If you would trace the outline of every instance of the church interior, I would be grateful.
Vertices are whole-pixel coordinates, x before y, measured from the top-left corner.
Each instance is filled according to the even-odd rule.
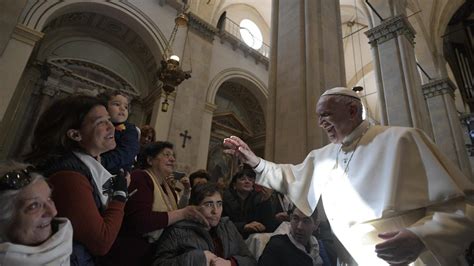
[[[156,140],[166,140],[175,144],[178,170],[189,174],[198,169],[207,169],[213,178],[228,178],[236,171],[237,161],[222,154],[222,140],[231,135],[238,136],[247,142],[259,157],[282,163],[300,163],[309,151],[328,144],[327,137],[317,125],[315,105],[320,95],[331,87],[344,86],[357,90],[363,101],[366,119],[375,124],[421,128],[466,175],[472,179],[474,126],[474,116],[470,113],[474,105],[474,0],[343,0],[335,1],[233,0],[65,1],[3,0],[0,4],[1,16],[0,33],[0,154],[1,160],[19,158],[29,150],[33,130],[42,111],[56,99],[78,93],[95,95],[108,90],[119,90],[132,97],[129,121],[138,126],[149,125],[156,129]],[[166,73],[171,54],[179,57],[178,69]]]

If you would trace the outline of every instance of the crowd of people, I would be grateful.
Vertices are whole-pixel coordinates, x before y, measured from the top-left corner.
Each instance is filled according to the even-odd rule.
[[[443,265],[451,265],[474,238],[468,191],[473,185],[446,162],[436,169],[444,173],[420,173],[414,164],[402,165],[417,174],[400,177],[401,170],[384,179],[400,181],[400,187],[409,182],[408,178],[423,178],[425,184],[434,180],[450,187],[426,189],[412,180],[410,189],[391,192],[392,198],[383,197],[390,187],[382,187],[386,184],[370,179],[381,193],[364,183],[367,173],[384,175],[389,163],[384,156],[391,153],[384,150],[376,154],[384,165],[376,167],[371,164],[357,173],[352,166],[357,164],[356,148],[360,155],[387,130],[395,146],[394,134],[408,134],[372,127],[360,118],[359,98],[347,89],[337,88],[322,95],[317,108],[321,124],[333,144],[312,152],[300,166],[277,165],[257,157],[241,139],[234,137],[224,140],[225,152],[238,157],[243,164],[226,184],[212,182],[208,171],[201,169],[182,177],[176,171],[176,158],[173,143],[157,140],[153,127],[145,126],[139,128],[128,122],[130,101],[127,95],[119,92],[101,94],[97,96],[74,95],[55,101],[45,110],[34,129],[31,151],[24,156],[25,163],[9,162],[0,164],[0,265],[207,265],[211,266],[276,265],[333,265],[345,261],[346,251],[334,250],[332,243],[330,227],[322,225],[316,206],[320,197],[324,197],[324,208],[337,238],[348,251],[353,263],[364,265],[359,258],[368,254],[363,248],[369,243],[374,256],[389,264],[410,263],[420,258]],[[356,188],[373,212],[368,213],[352,190],[346,191],[353,201],[338,202],[343,196],[337,190],[349,187],[342,179],[353,173],[362,185]],[[350,152],[348,162],[339,162],[329,171],[317,163],[328,154],[346,153]],[[366,235],[353,233],[361,224],[373,225],[381,241],[375,242]],[[258,253],[249,248],[249,243],[259,235],[266,236]],[[388,220],[393,223],[398,216],[403,216],[404,222],[401,227],[385,226]],[[436,150],[428,144],[418,143],[424,152]],[[437,250],[440,236],[447,245],[443,251]],[[339,168],[344,169],[339,177],[333,172]],[[356,236],[361,239],[348,240],[348,236]],[[345,228],[346,219],[352,224]],[[414,192],[410,199],[403,197]],[[353,251],[358,244],[361,249]]]

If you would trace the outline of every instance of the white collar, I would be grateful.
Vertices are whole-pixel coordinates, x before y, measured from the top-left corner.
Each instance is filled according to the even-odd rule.
[[[74,153],[78,158],[80,160],[85,164],[90,171],[92,175],[94,182],[94,186],[95,184],[99,192],[101,201],[105,207],[107,205],[108,195],[103,195],[103,186],[113,175],[108,172],[96,159],[89,155],[84,153],[75,151]]]
[[[287,234],[290,240],[297,248],[301,250],[312,259],[313,263],[314,266],[318,265],[322,265],[323,263],[322,259],[319,254],[319,245],[317,239],[312,235],[310,236],[309,243],[309,253],[306,249],[305,246],[300,243],[293,237],[291,233],[291,228],[290,230]]]
[[[59,222],[59,226],[58,231],[53,234],[43,243],[37,246],[29,246],[10,243],[12,242],[6,242],[0,243],[0,265],[69,265],[69,257],[72,252],[72,245],[73,231],[72,226],[68,219],[64,218],[54,218],[54,221]]]
[[[352,145],[354,142],[360,138],[366,133],[370,126],[370,124],[367,120],[363,120],[350,134],[345,137],[344,138],[341,144],[343,147],[347,147]]]

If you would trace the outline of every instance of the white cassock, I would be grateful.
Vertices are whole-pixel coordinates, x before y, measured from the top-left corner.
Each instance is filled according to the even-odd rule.
[[[364,121],[340,144],[331,144],[310,152],[304,162],[298,165],[276,164],[262,160],[255,170],[257,174],[257,183],[274,189],[288,195],[298,208],[308,216],[313,212],[321,198],[327,217],[336,236],[359,265],[387,265],[384,261],[377,257],[374,246],[384,240],[377,237],[378,233],[407,228],[416,234],[425,245],[427,249],[415,263],[430,265],[456,265],[456,259],[474,239],[474,221],[472,195],[474,184],[465,177],[451,161],[444,156],[422,131],[410,128],[398,127],[369,126],[368,121]]]

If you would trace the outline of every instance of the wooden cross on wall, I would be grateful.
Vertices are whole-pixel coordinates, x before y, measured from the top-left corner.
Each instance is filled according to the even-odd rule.
[[[184,133],[180,133],[180,136],[184,138],[183,139],[182,147],[185,148],[185,145],[188,138],[190,140],[192,138],[189,134],[188,136],[188,132],[189,131],[185,130]]]

